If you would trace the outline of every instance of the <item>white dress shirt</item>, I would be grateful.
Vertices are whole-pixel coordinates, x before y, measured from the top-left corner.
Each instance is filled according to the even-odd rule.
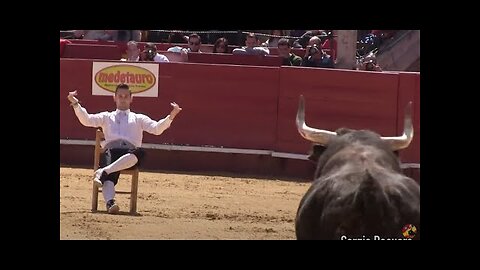
[[[89,114],[85,109],[79,105],[74,107],[74,111],[79,120],[84,126],[91,127],[101,127],[105,136],[105,141],[102,143],[102,147],[110,142],[120,139],[126,140],[131,143],[136,147],[141,147],[143,136],[143,131],[156,135],[160,135],[171,125],[172,121],[168,116],[158,121],[159,122],[153,120],[146,115],[134,113],[129,110],[118,110],[110,112],[103,112],[95,114]]]

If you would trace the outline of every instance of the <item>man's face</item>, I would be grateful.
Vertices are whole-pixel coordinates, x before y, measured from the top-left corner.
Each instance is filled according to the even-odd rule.
[[[221,42],[218,45],[217,43],[216,50],[219,53],[227,53],[227,49],[225,45],[225,43]]]
[[[189,47],[191,51],[192,52],[198,52],[200,48],[200,40],[198,38],[194,38],[193,37],[189,38],[188,48]]]
[[[291,49],[289,45],[278,45],[278,54],[280,57],[287,58],[289,57],[289,52],[290,54]]]
[[[126,110],[130,108],[130,105],[132,101],[132,97],[129,91],[130,90],[119,88],[114,97],[114,100],[118,109],[122,110]]]
[[[246,47],[251,48],[255,47],[256,45],[257,47],[257,42],[256,38],[253,38],[247,37],[246,42],[245,40]]]

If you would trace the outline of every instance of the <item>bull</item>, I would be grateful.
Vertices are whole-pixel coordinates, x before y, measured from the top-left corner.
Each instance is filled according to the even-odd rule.
[[[335,132],[309,127],[305,122],[305,108],[304,99],[301,95],[296,118],[297,129],[302,137],[315,144],[308,158],[317,163],[313,182],[301,200],[297,212],[295,223],[295,230],[297,239],[356,239],[363,240],[420,238],[420,189],[419,184],[402,173],[399,159],[396,154],[399,150],[408,147],[413,137],[413,129],[411,115],[411,101],[407,106],[405,112],[403,135],[398,137],[382,137],[376,133],[368,130],[356,130],[341,128]],[[407,238],[401,229],[405,226],[411,224],[417,228],[416,235]]]

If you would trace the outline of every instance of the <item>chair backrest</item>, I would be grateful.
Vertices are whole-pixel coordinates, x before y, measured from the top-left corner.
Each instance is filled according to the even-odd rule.
[[[101,151],[102,153],[101,141],[105,138],[103,133],[101,129],[97,129],[96,132],[95,148],[94,155],[94,170],[97,170],[99,167],[100,157]]]

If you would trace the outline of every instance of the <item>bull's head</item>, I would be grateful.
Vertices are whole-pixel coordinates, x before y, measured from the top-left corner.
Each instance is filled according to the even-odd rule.
[[[335,136],[337,136],[337,132],[313,128],[309,127],[305,122],[305,104],[303,95],[301,95],[297,112],[296,120],[297,128],[302,137],[314,143],[319,145],[326,146],[331,139]],[[392,151],[395,151],[403,149],[409,146],[413,137],[413,128],[411,116],[411,110],[412,102],[410,101],[407,106],[405,110],[404,127],[403,135],[395,137],[381,137],[381,139],[387,142],[391,147]]]

